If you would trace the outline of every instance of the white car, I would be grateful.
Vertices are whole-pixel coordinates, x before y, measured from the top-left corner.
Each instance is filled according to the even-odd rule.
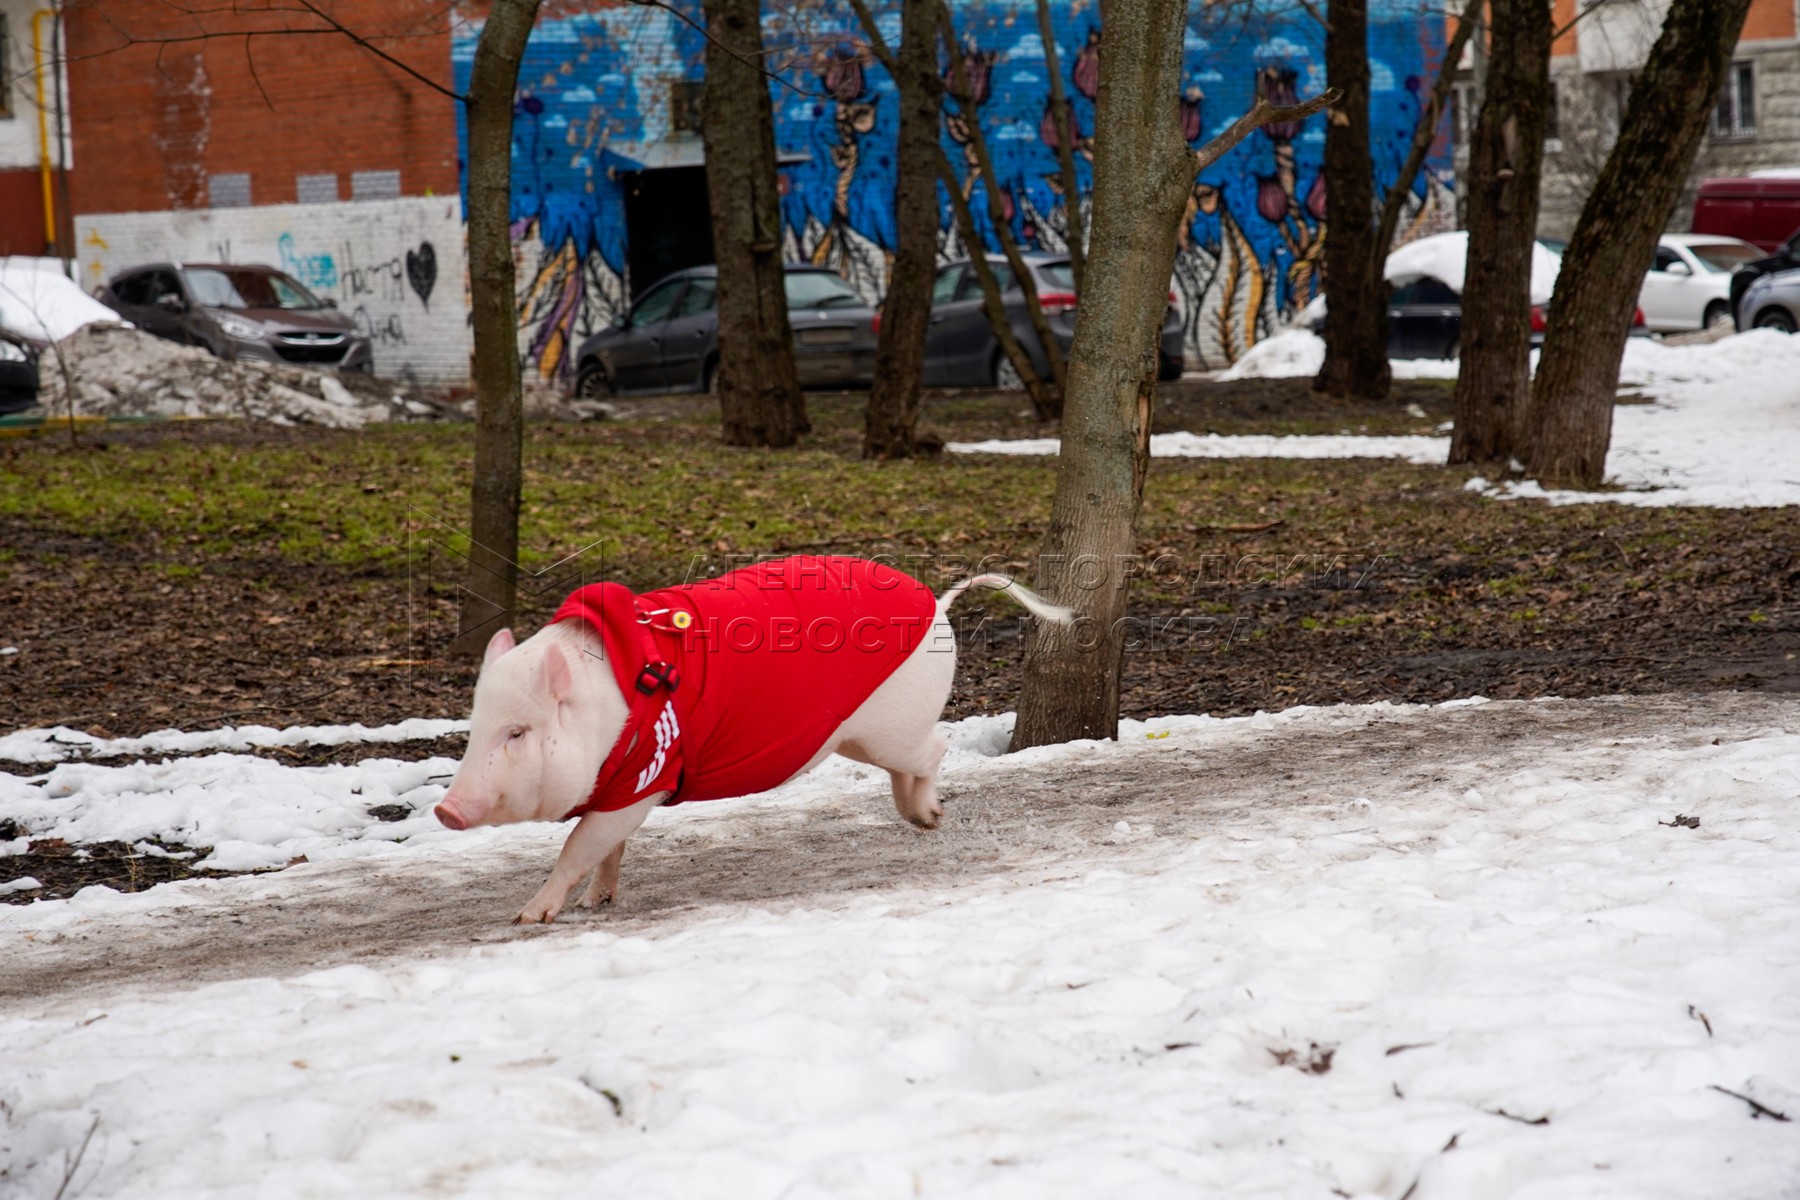
[[[1651,332],[1668,333],[1698,330],[1731,318],[1730,283],[1733,270],[1744,262],[1765,256],[1758,247],[1738,239],[1713,235],[1679,234],[1660,237],[1653,263],[1640,290],[1639,305]]]

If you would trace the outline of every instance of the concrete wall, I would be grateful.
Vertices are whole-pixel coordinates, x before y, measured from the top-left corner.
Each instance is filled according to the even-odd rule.
[[[80,283],[89,291],[123,268],[152,261],[267,263],[287,271],[321,296],[332,298],[372,340],[377,375],[427,382],[452,382],[467,379],[472,343],[468,322],[466,247],[459,199],[451,196],[307,205],[294,204],[211,210],[182,210],[78,215],[76,225]]]

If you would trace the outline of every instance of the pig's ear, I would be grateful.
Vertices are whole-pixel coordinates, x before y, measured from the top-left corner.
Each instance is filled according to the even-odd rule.
[[[483,663],[484,668],[506,653],[515,648],[516,642],[512,631],[508,628],[502,628],[491,638],[486,648]]]
[[[573,684],[571,667],[566,657],[559,647],[552,645],[546,649],[543,666],[544,683],[554,702],[560,703],[571,693]]]

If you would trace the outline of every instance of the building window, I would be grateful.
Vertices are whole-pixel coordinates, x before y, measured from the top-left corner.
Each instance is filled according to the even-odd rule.
[[[352,173],[352,199],[358,201],[392,199],[400,197],[400,172],[396,170],[379,170],[375,171],[357,171]]]
[[[213,208],[246,207],[251,205],[250,175],[246,173],[224,173],[208,175],[208,205]]]
[[[339,201],[339,185],[337,173],[316,173],[314,174],[299,174],[296,178],[296,199],[299,204],[333,203]]]
[[[1756,104],[1754,63],[1747,61],[1733,62],[1728,69],[1726,81],[1713,113],[1712,134],[1716,139],[1752,139],[1756,133]]]
[[[12,48],[7,15],[0,12],[0,118],[13,116],[12,93],[15,81],[11,58]]]

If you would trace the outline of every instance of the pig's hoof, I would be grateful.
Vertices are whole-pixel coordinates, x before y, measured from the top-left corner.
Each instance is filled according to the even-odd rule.
[[[909,813],[906,819],[911,823],[922,830],[934,830],[938,828],[942,814],[942,809],[921,813]]]
[[[528,910],[522,912],[514,918],[512,924],[517,925],[540,924],[548,924],[553,923],[557,914],[553,912],[534,913]]]

